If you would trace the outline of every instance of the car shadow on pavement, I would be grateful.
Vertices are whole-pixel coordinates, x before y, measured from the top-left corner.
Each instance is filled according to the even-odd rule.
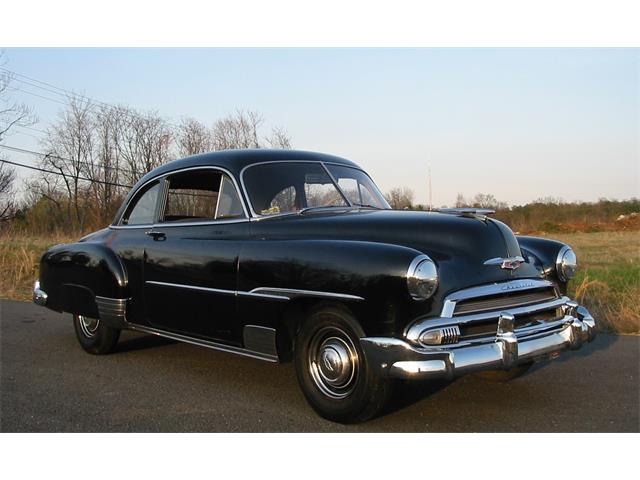
[[[155,335],[143,335],[125,339],[121,339],[116,346],[114,353],[123,353],[165,346],[178,343],[178,341]]]
[[[554,361],[562,363],[567,361],[576,356],[585,357],[590,355],[595,352],[607,350],[620,340],[620,336],[611,334],[600,334],[590,343],[585,344],[578,350],[574,351],[568,350],[564,352]]]
[[[399,381],[394,387],[394,391],[388,404],[378,417],[380,418],[395,413],[436,394],[456,382],[458,378],[451,381],[443,380],[423,382]],[[541,369],[543,369],[552,362],[557,362],[562,363],[571,360],[576,357],[586,357],[597,351],[603,351],[609,349],[621,338],[617,335],[601,334],[592,342],[585,345],[580,349],[576,351],[567,350],[563,351],[557,359],[548,361],[541,361],[534,363],[532,367],[518,378],[524,378]],[[475,377],[480,377],[479,374],[473,373],[468,376]]]
[[[382,411],[378,416],[378,418],[386,416],[402,410],[431,396],[446,388],[457,380],[452,381],[444,380],[438,380],[426,382],[421,382],[401,381],[395,382],[393,392],[389,401]]]

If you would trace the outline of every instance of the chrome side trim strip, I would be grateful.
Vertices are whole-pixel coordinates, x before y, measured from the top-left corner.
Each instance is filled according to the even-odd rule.
[[[288,301],[294,298],[301,297],[328,298],[352,301],[364,301],[363,297],[352,295],[339,293],[305,290],[268,287],[258,287],[248,292],[244,291],[221,289],[214,288],[157,281],[145,281],[146,284],[201,291],[233,296],[261,298],[279,301]]]
[[[264,287],[260,287],[254,289],[249,292],[251,294],[257,294],[264,295],[277,296],[279,295],[291,299],[298,297],[330,298],[352,301],[362,301],[365,299],[359,296],[340,293],[295,289]]]
[[[226,295],[231,295],[236,296],[237,292],[233,290],[218,289],[214,288],[191,285],[179,284],[166,282],[156,281],[145,281],[146,284],[164,286],[185,289],[215,293]]]
[[[278,357],[274,355],[263,353],[207,340],[200,339],[184,335],[130,323],[126,327],[132,330],[159,336],[199,346],[210,348],[216,350],[248,357],[275,363],[278,363]]]

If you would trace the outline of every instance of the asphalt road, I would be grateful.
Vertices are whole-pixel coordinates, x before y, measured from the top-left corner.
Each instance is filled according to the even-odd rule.
[[[135,431],[200,431],[229,432],[244,431],[383,432],[400,431],[440,432],[629,431],[640,432],[640,336],[601,336],[580,351],[567,353],[553,362],[537,365],[525,375],[508,383],[492,383],[476,376],[467,376],[450,383],[401,385],[383,416],[362,424],[345,426],[326,421],[315,414],[307,404],[297,385],[292,364],[276,365],[158,338],[125,332],[121,338],[117,352],[106,356],[89,356],[77,345],[70,317],[27,303],[1,300],[0,308],[0,432]]]

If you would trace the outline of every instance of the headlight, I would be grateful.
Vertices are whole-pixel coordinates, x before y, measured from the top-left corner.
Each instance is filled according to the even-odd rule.
[[[577,265],[577,258],[574,251],[568,246],[563,246],[558,254],[556,262],[556,269],[558,277],[561,281],[566,282],[575,276]]]
[[[438,275],[437,268],[433,261],[426,255],[418,255],[412,262],[409,267],[407,274],[407,284],[409,293],[413,299],[419,301],[428,299],[434,294],[438,286]]]

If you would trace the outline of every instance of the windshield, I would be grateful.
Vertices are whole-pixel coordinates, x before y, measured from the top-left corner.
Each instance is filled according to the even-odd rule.
[[[339,167],[329,166],[331,176],[319,162],[273,162],[275,163],[260,164],[249,167],[243,174],[243,180],[247,195],[254,212],[259,215],[267,216],[300,211],[304,209],[322,207],[348,207],[354,205],[370,205],[376,208],[389,208],[367,175],[357,169]],[[337,175],[336,180],[340,186],[339,189],[331,175]],[[349,193],[341,190],[342,186],[348,189]]]
[[[341,190],[347,197],[351,204],[357,206],[365,206],[382,209],[389,209],[390,207],[376,186],[367,174],[358,169],[349,167],[330,164],[326,166],[329,171],[338,184]]]

